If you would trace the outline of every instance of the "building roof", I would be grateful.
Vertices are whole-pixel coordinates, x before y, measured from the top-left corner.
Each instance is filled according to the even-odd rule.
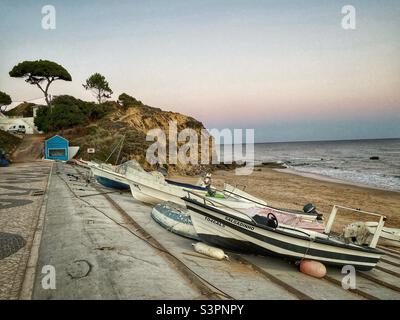
[[[48,141],[57,137],[61,139],[67,141],[65,142],[69,142],[67,139],[58,135],[55,135],[50,138],[45,141]]]

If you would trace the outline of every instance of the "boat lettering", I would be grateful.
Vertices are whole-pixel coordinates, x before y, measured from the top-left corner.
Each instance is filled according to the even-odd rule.
[[[237,225],[245,228],[250,230],[254,230],[254,227],[246,224],[242,222],[236,220],[229,217],[225,217],[225,221],[226,219],[227,221]]]
[[[205,221],[206,219],[207,221],[215,224],[218,225],[223,228],[226,226],[224,225],[220,222],[215,220],[208,217],[205,217]]]

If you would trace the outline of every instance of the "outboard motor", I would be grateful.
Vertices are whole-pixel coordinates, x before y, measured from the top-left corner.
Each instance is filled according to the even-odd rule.
[[[303,211],[306,213],[311,214],[315,214],[317,216],[317,220],[323,220],[323,215],[319,213],[316,211],[316,207],[311,203],[307,203],[303,208]]]
[[[306,213],[316,213],[316,207],[311,203],[306,204],[303,208],[303,211]]]

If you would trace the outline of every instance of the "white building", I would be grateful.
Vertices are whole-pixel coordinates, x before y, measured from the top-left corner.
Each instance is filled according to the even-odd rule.
[[[39,107],[35,106],[37,107],[33,107],[33,117],[23,117],[13,116],[9,117],[5,115],[0,112],[0,129],[6,131],[12,126],[15,125],[24,125],[26,129],[26,134],[35,134],[40,133],[37,128],[34,124],[34,119],[36,115],[37,109]]]

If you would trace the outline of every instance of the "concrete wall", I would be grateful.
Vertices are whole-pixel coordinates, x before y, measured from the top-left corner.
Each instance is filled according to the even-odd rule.
[[[72,146],[68,148],[68,160],[70,160],[75,157],[75,156],[78,152],[80,147],[78,146]]]
[[[32,117],[28,117],[24,118],[20,117],[8,117],[1,114],[0,119],[0,129],[7,131],[11,126],[16,125],[24,125],[26,129],[26,134],[31,134],[38,133],[38,131],[36,128],[34,124],[34,118]]]

